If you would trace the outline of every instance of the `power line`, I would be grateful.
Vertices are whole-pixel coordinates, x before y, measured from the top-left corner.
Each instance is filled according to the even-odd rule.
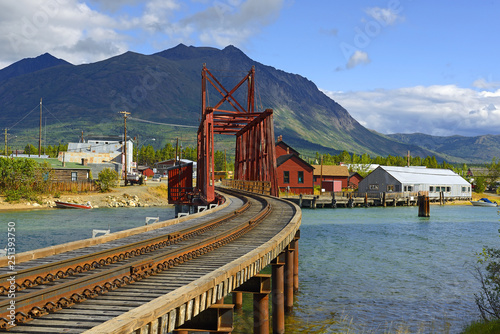
[[[131,120],[147,123],[159,125],[164,125],[176,127],[193,128],[199,129],[198,128],[198,126],[181,125],[177,124],[173,124],[157,122],[152,121],[144,120],[129,116],[128,118]]]

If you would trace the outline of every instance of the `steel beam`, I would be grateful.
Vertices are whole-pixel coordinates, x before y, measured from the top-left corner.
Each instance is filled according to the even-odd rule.
[[[206,331],[218,333],[222,333],[231,332],[233,329],[233,309],[234,305],[230,304],[212,304],[210,307],[188,321],[187,321],[181,326],[175,329],[178,331]]]

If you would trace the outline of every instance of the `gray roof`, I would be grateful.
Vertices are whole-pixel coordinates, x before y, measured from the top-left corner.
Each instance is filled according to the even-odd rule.
[[[419,184],[448,185],[454,184],[459,185],[471,185],[466,180],[454,172],[448,169],[437,169],[421,167],[406,167],[384,166],[380,166],[378,167],[384,170],[396,179],[403,184]]]

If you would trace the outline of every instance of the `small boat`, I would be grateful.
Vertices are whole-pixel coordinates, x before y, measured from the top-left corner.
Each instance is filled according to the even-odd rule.
[[[85,203],[87,204],[68,203],[70,202],[55,201],[56,207],[61,208],[65,208],[84,209],[92,209],[91,203],[89,202]]]
[[[491,202],[489,199],[485,198],[481,198],[480,200],[476,201],[471,201],[472,205],[475,206],[493,207],[497,207],[498,205],[498,203],[496,202]]]

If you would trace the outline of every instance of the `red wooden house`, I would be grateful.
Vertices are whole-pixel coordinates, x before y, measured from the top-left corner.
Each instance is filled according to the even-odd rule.
[[[360,174],[356,172],[351,172],[353,173],[350,173],[348,181],[348,187],[352,189],[357,189],[359,185],[359,182],[364,179],[363,178]]]
[[[280,136],[276,145],[276,157],[278,181],[278,185],[281,192],[289,192],[295,194],[314,194],[313,177],[313,167],[304,160],[300,158],[299,153],[281,140]]]

